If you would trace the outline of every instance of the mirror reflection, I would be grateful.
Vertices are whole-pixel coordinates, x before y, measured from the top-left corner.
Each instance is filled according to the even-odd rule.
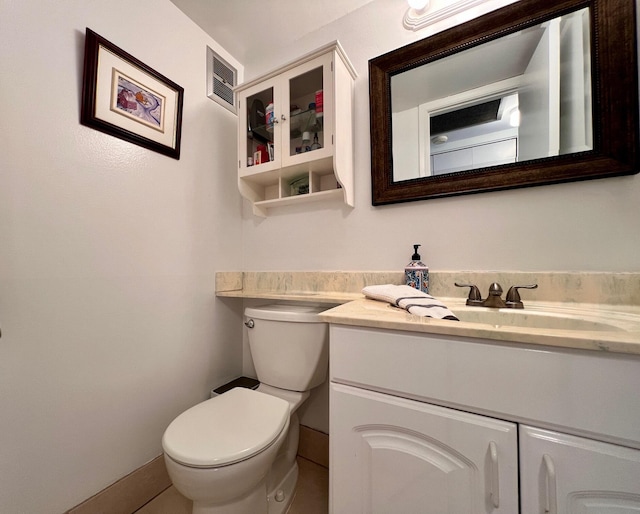
[[[397,182],[585,151],[593,149],[592,91],[589,8],[585,8],[392,76],[391,81],[391,101],[393,182]]]

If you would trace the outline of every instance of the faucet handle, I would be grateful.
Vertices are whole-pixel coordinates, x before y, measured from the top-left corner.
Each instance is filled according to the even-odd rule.
[[[473,284],[461,284],[456,282],[453,284],[457,287],[470,287],[468,298],[466,304],[467,305],[482,305],[482,298],[479,290],[477,286]]]
[[[489,287],[489,288],[488,292],[489,296],[501,296],[503,291],[502,287],[497,282],[493,282]]]
[[[519,294],[518,289],[524,288],[527,289],[535,289],[539,286],[536,283],[531,285],[513,286],[508,290],[506,297],[506,306],[510,308],[523,309],[524,307],[523,303]]]

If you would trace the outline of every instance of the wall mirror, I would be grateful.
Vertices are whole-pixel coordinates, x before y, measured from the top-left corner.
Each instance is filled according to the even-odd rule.
[[[372,174],[372,201],[374,205],[629,174],[638,172],[638,102],[635,0],[521,0],[506,7],[370,60],[370,107]]]

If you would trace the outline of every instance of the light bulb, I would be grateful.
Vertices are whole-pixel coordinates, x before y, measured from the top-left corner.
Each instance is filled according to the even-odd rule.
[[[422,11],[428,7],[430,0],[407,0],[410,7],[417,11]]]
[[[517,108],[511,112],[509,120],[510,126],[515,127],[519,127],[520,123],[520,112]]]

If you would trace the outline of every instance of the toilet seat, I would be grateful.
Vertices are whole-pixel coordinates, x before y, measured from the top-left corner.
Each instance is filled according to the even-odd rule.
[[[221,395],[196,405],[179,415],[169,426],[164,434],[162,442],[164,451],[170,458],[181,464],[191,467],[208,468],[224,466],[248,459],[270,446],[288,425],[290,413],[289,403],[283,399],[245,388],[235,388]]]

